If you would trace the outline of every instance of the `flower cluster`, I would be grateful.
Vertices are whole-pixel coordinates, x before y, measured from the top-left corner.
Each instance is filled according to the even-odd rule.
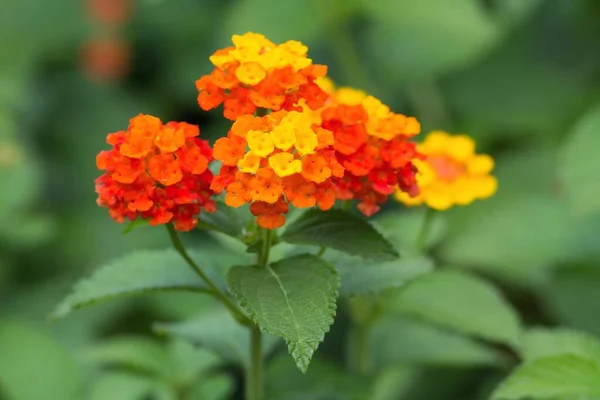
[[[333,132],[336,157],[346,170],[344,176],[335,180],[338,198],[345,200],[355,199],[359,201],[358,209],[368,216],[374,214],[387,199],[389,195],[393,194],[397,187],[409,197],[418,194],[415,175],[416,169],[412,162],[418,157],[414,143],[407,141],[420,132],[420,123],[414,118],[394,113],[379,100],[360,91],[348,88],[333,89],[330,83],[326,81],[320,84],[330,92],[328,103],[320,112],[321,127]]]
[[[498,184],[496,178],[490,175],[494,165],[494,161],[490,156],[475,154],[475,143],[471,138],[465,135],[457,135],[453,136],[441,131],[434,131],[427,136],[424,142],[418,145],[418,151],[427,158],[415,161],[418,168],[417,181],[420,191],[419,195],[411,198],[401,191],[396,191],[396,199],[407,205],[417,205],[424,204],[436,210],[446,210],[455,205],[467,205],[478,199],[485,199],[490,197],[496,192]]]
[[[318,206],[324,211],[334,206],[335,198],[332,180],[343,176],[345,170],[336,160],[333,149],[334,139],[332,132],[314,125],[309,113],[281,110],[262,117],[244,116],[237,119],[226,137],[218,139],[214,146],[214,158],[222,162],[222,168],[210,187],[217,193],[226,192],[225,203],[230,206],[237,207],[250,202],[250,210],[261,227],[273,229],[284,225],[289,203],[299,208]]]
[[[225,193],[225,203],[233,208],[248,204],[260,227],[271,229],[282,227],[290,207],[330,209],[337,200],[357,200],[359,211],[368,216],[377,212],[391,194],[407,205],[425,204],[439,210],[491,196],[497,189],[497,180],[490,175],[494,161],[488,156],[474,154],[474,141],[466,136],[451,136],[443,132],[432,132],[420,146],[410,141],[420,130],[420,123],[414,118],[393,112],[377,98],[352,88],[336,88],[326,76],[327,66],[314,64],[307,56],[307,47],[295,40],[276,45],[259,33],[232,36],[233,46],[216,51],[210,59],[215,68],[196,82],[199,106],[206,111],[224,105],[223,115],[234,122],[226,137],[218,138],[212,150],[206,142],[199,139],[199,128],[188,124],[173,122],[164,124],[156,117],[140,115],[132,119],[127,130],[108,135],[108,143],[114,147],[97,155],[98,168],[107,172],[95,181],[99,204],[108,208],[111,217],[121,222],[138,218],[148,219],[151,225],[173,222],[178,230],[192,229],[202,208],[209,212],[216,211],[212,195]],[[214,178],[208,167],[213,157],[222,164],[219,172]]]
[[[324,77],[327,71],[326,66],[313,64],[311,59],[307,57],[308,48],[300,42],[291,40],[279,45],[273,43],[260,34],[247,33],[243,35],[233,35],[232,40],[234,46],[219,50],[211,56],[210,60],[215,67],[211,74],[203,76],[195,83],[199,92],[198,103],[203,110],[210,110],[224,104],[224,117],[233,121],[244,115],[253,114],[257,108],[272,110],[297,110],[301,99],[312,109],[321,108],[328,96],[314,80]]]
[[[171,122],[164,124],[156,117],[140,114],[130,120],[130,124],[127,130],[109,134],[106,142],[114,147],[110,150],[101,152],[96,159],[98,169],[107,171],[96,180],[96,191],[98,195],[98,204],[109,209],[110,216],[118,222],[124,222],[126,218],[132,221],[139,217],[149,220],[150,225],[165,224],[173,221],[176,229],[184,231],[192,229],[197,223],[197,216],[202,208],[209,213],[215,211],[215,204],[211,198],[213,194],[209,187],[214,176],[207,167],[212,158],[212,152],[207,142],[199,139],[199,129],[195,126],[180,122]]]

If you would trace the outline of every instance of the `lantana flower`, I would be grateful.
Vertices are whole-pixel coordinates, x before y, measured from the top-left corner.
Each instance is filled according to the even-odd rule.
[[[333,148],[334,140],[332,132],[314,125],[309,113],[281,110],[262,117],[247,115],[239,118],[232,126],[226,137],[218,139],[214,146],[214,158],[222,162],[222,168],[210,187],[217,193],[226,192],[225,201],[228,206],[238,207],[249,202],[251,213],[257,217],[257,222],[261,227],[272,229],[282,226],[290,203],[297,208],[306,208],[317,206],[324,211],[334,206],[335,198],[332,180],[343,176],[344,168],[337,162]]]
[[[232,40],[234,45],[217,51],[209,59],[215,67],[211,73],[203,76],[195,83],[199,92],[198,99],[199,106],[206,111],[216,108],[223,102],[224,108],[223,114],[227,119],[234,120],[243,115],[253,114],[257,108],[261,108],[275,111],[283,109],[288,110],[300,110],[297,105],[301,98],[312,110],[321,107],[328,96],[314,81],[326,75],[327,66],[314,64],[307,56],[308,48],[299,41],[291,40],[281,44],[274,44],[263,35],[250,32],[243,35],[233,35]]]
[[[336,158],[346,170],[344,176],[334,180],[338,199],[347,200],[358,200],[358,208],[364,214],[369,216],[377,212],[382,204],[398,187],[409,197],[419,194],[415,176],[416,170],[413,161],[419,157],[414,143],[408,141],[420,132],[420,123],[414,118],[392,112],[389,107],[376,98],[356,89],[344,88],[335,89],[328,80],[317,81],[330,95],[325,106],[319,112],[320,126],[333,132]]]
[[[98,195],[98,204],[109,209],[110,216],[118,222],[139,218],[148,219],[151,226],[173,222],[177,230],[186,231],[192,229],[198,221],[197,217],[202,209],[210,213],[216,210],[210,187],[213,175],[207,167],[212,159],[212,152],[207,142],[198,138],[200,128],[183,122],[171,122],[164,124],[156,117],[141,114],[131,119],[127,130],[109,134],[106,142],[114,147],[110,150],[101,152],[96,159],[98,169],[107,171],[96,180],[96,191]]]
[[[418,160],[414,162],[418,169],[417,182],[421,192],[415,197],[410,197],[404,192],[398,190],[395,196],[397,200],[409,206],[425,204],[432,209],[441,210],[446,210],[456,205],[467,205],[477,200],[489,198],[496,192],[498,184],[497,179],[490,174],[494,167],[494,159],[488,155],[475,153],[475,142],[468,135],[453,135],[440,131],[433,131],[426,137],[425,141],[417,146],[419,152],[425,156],[425,160]]]

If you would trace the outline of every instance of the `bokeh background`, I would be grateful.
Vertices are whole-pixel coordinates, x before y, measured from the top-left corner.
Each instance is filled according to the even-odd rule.
[[[477,139],[478,149],[496,157],[500,189],[494,199],[451,211],[438,218],[434,255],[441,263],[474,270],[498,284],[528,324],[565,325],[600,335],[600,116],[600,3],[596,0],[327,0],[316,1],[264,0],[3,0],[0,9],[0,292],[0,400],[137,400],[132,384],[102,363],[113,358],[93,353],[106,341],[123,335],[152,338],[152,322],[180,320],[205,306],[194,297],[165,294],[101,304],[50,325],[46,317],[75,281],[111,259],[134,249],[167,247],[167,236],[163,229],[137,229],[128,234],[94,203],[95,155],[105,147],[105,134],[124,128],[130,117],[141,112],[201,125],[202,136],[211,140],[226,134],[229,124],[218,111],[206,113],[198,109],[194,81],[211,69],[208,56],[228,43],[232,34],[250,30],[266,34],[274,42],[296,39],[308,44],[313,60],[330,65],[330,75],[337,84],[363,88],[403,114],[418,116],[426,133],[431,128],[470,134]],[[484,369],[442,367],[435,365],[407,365],[402,387],[389,397],[371,397],[375,399],[485,399],[497,375]],[[337,389],[336,370],[343,361],[343,345],[336,339],[344,329],[342,309],[333,332],[319,350],[324,361],[303,377],[291,366],[277,364],[273,394],[286,382],[289,391],[302,392],[313,386],[353,396],[347,385]],[[408,241],[417,235],[419,212],[405,212],[397,205],[390,205],[381,213],[399,215],[397,228]],[[218,394],[198,398],[239,398],[239,371],[231,367]],[[195,245],[211,250],[210,239],[197,233],[193,238]]]

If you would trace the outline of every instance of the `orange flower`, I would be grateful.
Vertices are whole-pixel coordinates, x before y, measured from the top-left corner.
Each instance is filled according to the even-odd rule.
[[[173,221],[176,229],[184,231],[192,229],[198,221],[197,216],[202,208],[209,213],[216,210],[212,197],[213,193],[210,187],[213,177],[207,166],[212,159],[212,152],[207,142],[199,139],[199,129],[195,126],[180,122],[170,122],[164,125],[158,118],[140,114],[130,120],[130,124],[127,130],[107,135],[107,143],[114,147],[110,150],[101,152],[96,158],[98,169],[107,171],[96,180],[96,191],[98,195],[98,204],[109,209],[109,215],[118,222],[124,222],[126,218],[132,221],[139,217],[149,220],[150,225],[165,224]]]
[[[418,150],[425,156],[424,160],[415,162],[418,168],[417,179],[420,189],[420,194],[412,198],[399,190],[396,194],[396,199],[409,206],[424,204],[431,208],[442,211],[457,205],[468,205],[476,200],[489,198],[496,192],[498,184],[497,179],[490,174],[494,167],[494,160],[489,155],[475,154],[475,141],[466,135],[453,135],[440,131],[434,131],[427,136],[424,142],[418,145]]]
[[[224,165],[212,182],[211,189],[217,193],[226,192],[225,202],[234,208],[250,202],[252,212],[257,218],[258,224],[265,228],[272,229],[282,226],[290,203],[299,208],[318,206],[324,210],[331,208],[335,200],[332,179],[343,177],[344,169],[334,156],[333,133],[313,124],[310,113],[281,110],[262,117],[243,116],[234,123],[226,138],[218,139],[215,145],[214,156]]]
[[[378,211],[379,207],[398,186],[412,197],[418,193],[415,177],[416,169],[412,162],[420,157],[416,151],[414,143],[408,141],[420,132],[420,125],[415,118],[393,113],[388,107],[375,98],[355,89],[345,88],[335,89],[329,80],[318,80],[318,84],[328,91],[329,97],[325,106],[319,112],[321,127],[333,132],[335,155],[346,171],[343,177],[333,179],[337,198],[344,200],[359,200],[358,209],[368,217]]]
[[[314,65],[307,55],[308,48],[298,41],[291,40],[277,45],[259,34],[249,32],[243,35],[233,35],[232,40],[234,46],[219,50],[211,56],[210,60],[215,67],[211,74],[202,76],[195,84],[199,92],[198,99],[199,106],[204,110],[210,110],[224,103],[224,115],[227,119],[234,120],[244,115],[253,114],[257,107],[272,110],[300,110],[297,105],[301,99],[308,106],[314,109],[321,107],[327,98],[327,94],[314,81],[325,76],[327,69],[324,65]]]
[[[81,63],[84,74],[91,80],[102,82],[109,81],[115,81],[125,76],[129,69],[131,49],[128,43],[118,38],[110,36],[105,36],[91,40],[85,43],[81,55]]]

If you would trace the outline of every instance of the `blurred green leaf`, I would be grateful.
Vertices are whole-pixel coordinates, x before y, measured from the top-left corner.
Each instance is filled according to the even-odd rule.
[[[496,288],[490,284],[473,276],[453,271],[438,271],[418,278],[404,288],[398,290],[389,304],[390,308],[395,311],[409,314],[463,333],[474,335],[487,340],[505,343],[517,349],[521,346],[521,325],[518,316],[509,303],[504,299]]]
[[[339,251],[369,259],[384,261],[390,261],[398,258],[398,253],[390,243],[370,224],[360,217],[341,210],[331,210],[324,212],[317,209],[311,209],[288,225],[285,231],[280,237],[282,241],[294,244],[302,244],[329,247]]]
[[[466,337],[450,332],[420,321],[404,317],[392,316],[387,316],[376,322],[372,329],[370,344],[374,365],[381,368],[391,365],[404,364],[463,367],[478,366],[490,366],[502,364],[503,360],[498,353],[486,346]]]
[[[166,379],[175,387],[190,387],[211,369],[217,366],[221,360],[215,353],[207,349],[197,347],[191,343],[182,339],[177,338],[168,343],[167,348],[169,359],[164,368]],[[208,377],[203,377],[203,379],[208,379]]]
[[[214,213],[201,213],[198,228],[215,231],[234,237],[240,237],[247,225],[248,219],[244,216],[243,211],[238,208],[229,207],[222,202],[216,201],[217,211]]]
[[[144,400],[148,396],[155,391],[155,382],[150,378],[126,372],[106,372],[97,377],[97,378],[91,386],[88,396],[85,400]]]
[[[413,279],[429,272],[433,269],[433,261],[423,256],[402,258],[398,260],[385,262],[366,261],[356,257],[341,256],[333,258],[325,257],[331,260],[338,271],[341,281],[341,288],[340,293],[343,295],[353,295],[371,293],[377,293],[389,288],[398,287],[402,286]]]
[[[317,357],[312,361],[310,370],[305,373],[300,373],[287,355],[281,355],[274,358],[267,366],[266,373],[266,384],[267,398],[271,399],[292,400],[349,400],[366,399],[370,378],[356,375],[345,371],[339,366],[328,360]]]
[[[501,33],[476,0],[457,0],[450,2],[443,0],[379,0],[381,1],[364,2],[363,6],[373,20],[367,36],[366,45],[372,50],[374,58],[381,61],[377,66],[386,68],[382,71],[386,75],[405,80],[425,78],[447,72],[461,67],[475,60],[495,45]]]
[[[109,263],[95,271],[90,278],[82,280],[74,287],[73,292],[62,301],[55,309],[52,314],[52,318],[60,318],[65,316],[76,309],[102,301],[115,298],[138,295],[150,292],[179,290],[184,291],[206,292],[208,289],[204,282],[195,274],[178,253],[173,250],[150,250],[131,253]],[[220,275],[210,262],[200,254],[192,254],[193,258],[200,260],[199,264],[209,276],[218,279]]]
[[[569,136],[563,147],[563,156],[561,160],[561,173],[566,195],[573,210],[579,215],[585,215],[600,211],[600,203],[597,199],[600,194],[600,181],[596,173],[600,168],[600,160],[597,156],[597,150],[600,146],[600,104],[598,104],[581,118],[571,131]]]
[[[600,363],[600,340],[588,334],[564,328],[550,329],[538,328],[526,332],[523,342],[523,355],[526,362],[530,362],[538,359],[567,354],[589,359]]]
[[[123,337],[113,337],[103,341],[93,346],[82,354],[85,360],[94,364],[101,366],[116,366],[129,369],[142,371],[156,375],[161,374],[165,369],[165,365],[167,362],[167,353],[161,344],[154,340],[144,337]]]
[[[233,379],[231,377],[224,375],[219,375],[217,376],[211,376],[207,379],[202,379],[194,385],[190,391],[190,400],[222,400],[229,399],[234,385]]]
[[[230,9],[226,19],[220,27],[220,36],[224,39],[219,41],[219,45],[228,45],[232,34],[242,34],[248,31],[264,34],[271,40],[276,43],[284,42],[288,40],[299,40],[306,43],[318,37],[322,32],[322,24],[318,24],[319,14],[306,3],[301,7],[290,7],[289,4],[267,0],[235,0]]]
[[[563,258],[566,253],[566,244],[570,232],[566,228],[570,221],[564,210],[564,206],[561,201],[546,195],[538,194],[508,198],[499,196],[495,198],[471,205],[469,210],[458,210],[454,215],[462,217],[460,223],[449,234],[439,250],[440,257],[449,265],[478,269],[492,274],[497,277],[521,284],[536,284],[546,280],[554,262]]]
[[[561,355],[553,357],[542,358],[518,367],[500,386],[493,395],[493,400],[515,400],[533,398],[542,400],[547,399],[575,400],[580,399],[595,399],[600,398],[600,364],[574,355]]]
[[[594,333],[600,336],[600,320],[596,316],[600,315],[600,293],[598,290],[600,283],[600,271],[596,268],[569,268],[558,272],[554,275],[552,280],[543,290],[543,299],[549,308],[562,324],[577,329]]]
[[[184,321],[170,324],[164,323],[155,325],[155,330],[159,333],[182,338],[191,342],[202,345],[218,354],[225,360],[245,366],[250,366],[250,335],[248,329],[242,326],[227,313],[219,311],[209,311]],[[275,337],[268,335],[263,335],[263,352],[265,356],[273,350],[278,341]]]
[[[5,320],[0,320],[0,387],[9,400],[45,400],[49,399],[74,400],[79,399],[80,381],[80,376],[73,359],[64,347],[57,343],[55,339],[39,330],[22,323]]]
[[[264,268],[255,266],[235,267],[229,271],[228,281],[231,292],[237,297],[243,307],[264,332],[282,337],[286,342],[290,353],[301,371],[305,373],[315,351],[334,321],[339,285],[339,278],[334,268],[327,262],[315,256],[306,254],[281,260]]]
[[[515,142],[534,137],[540,141],[555,142],[582,109],[597,97],[597,87],[593,80],[600,61],[594,37],[598,36],[597,16],[584,1],[566,2],[550,0],[544,2],[532,20],[510,34],[502,44],[480,62],[444,78],[442,88],[457,120],[461,122],[459,129],[468,132],[480,141],[491,139]],[[521,23],[515,12],[520,13],[533,1],[525,0],[498,0],[498,19],[502,25]],[[578,9],[580,14],[565,11],[565,8]],[[554,46],[539,45],[550,41]]]
[[[545,0],[491,0],[491,4],[493,5],[493,16],[504,26],[510,27],[524,22],[534,13]]]
[[[418,209],[397,211],[383,212],[377,216],[374,225],[401,253],[403,257],[407,255],[415,255],[421,252],[416,247],[418,235],[423,225],[427,210],[424,206]],[[446,213],[436,213],[433,217],[430,228],[426,248],[428,249],[438,244],[444,237],[448,229]]]
[[[392,365],[385,368],[377,374],[373,382],[369,399],[372,400],[396,400],[399,398],[404,397],[405,392],[409,389],[418,374],[418,371],[415,367],[402,365]]]

